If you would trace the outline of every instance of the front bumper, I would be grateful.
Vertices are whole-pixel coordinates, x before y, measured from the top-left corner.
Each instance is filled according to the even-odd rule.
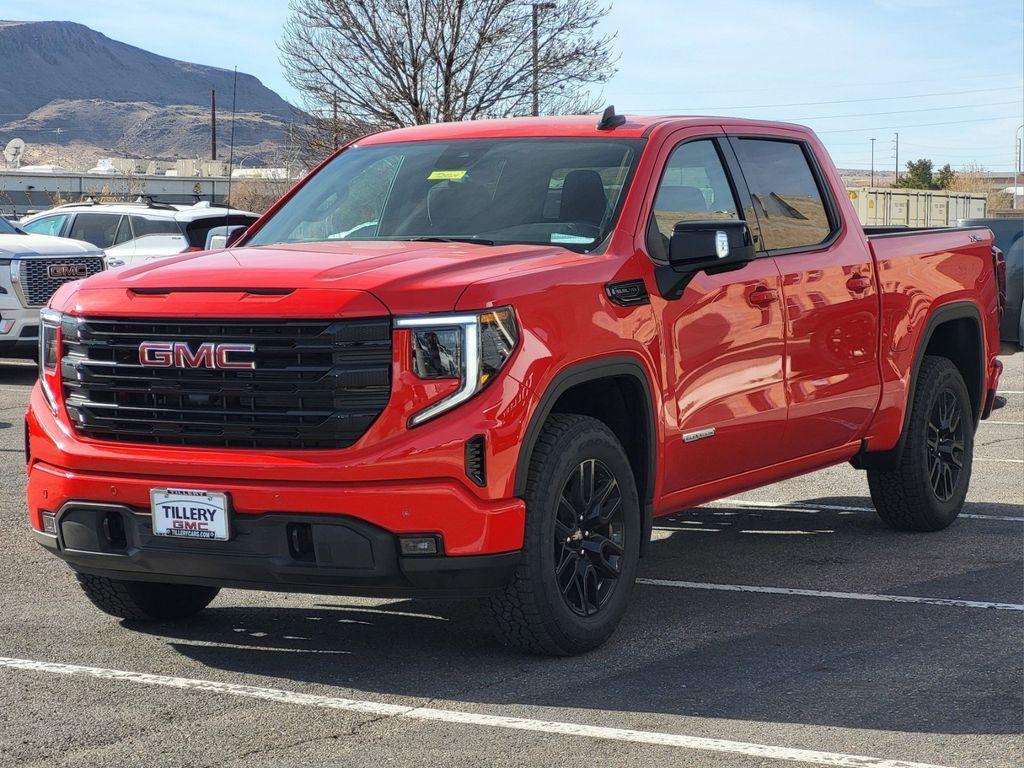
[[[0,357],[35,359],[38,355],[39,308],[23,308],[10,294],[0,296],[4,301],[0,301]]]
[[[149,512],[123,505],[69,501],[55,515],[55,534],[34,530],[35,540],[79,572],[118,579],[313,593],[380,596],[467,597],[490,595],[507,585],[519,560],[519,552],[463,557],[439,556],[401,556],[396,534],[352,517],[295,514],[235,515],[231,540],[214,542],[170,539],[153,535]]]

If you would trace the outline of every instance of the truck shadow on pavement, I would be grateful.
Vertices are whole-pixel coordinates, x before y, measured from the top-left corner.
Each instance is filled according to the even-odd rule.
[[[337,687],[337,696],[422,698],[441,708],[448,702],[555,707],[923,733],[1017,734],[1021,709],[1020,611],[721,591],[638,584],[622,627],[606,646],[584,657],[565,659],[534,658],[506,650],[491,639],[488,624],[472,602],[395,601],[382,604],[350,598],[274,594],[262,608],[258,596],[228,591],[186,626],[124,624],[164,639],[179,653],[211,668],[261,676],[264,685],[307,683]],[[1021,603],[1021,522],[988,519],[962,520],[946,531],[927,535],[899,534],[884,527],[872,513],[843,511],[785,512],[770,509],[703,507],[656,521],[655,539],[641,567],[641,578]],[[967,511],[994,516],[1021,516],[1020,505],[970,504]],[[801,503],[870,508],[868,498],[832,498]]]

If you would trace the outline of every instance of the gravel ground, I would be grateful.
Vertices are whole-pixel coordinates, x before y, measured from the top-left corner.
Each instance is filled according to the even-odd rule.
[[[901,535],[884,528],[871,511],[865,477],[844,465],[660,520],[623,626],[607,646],[583,658],[556,660],[520,656],[495,645],[471,603],[355,599],[224,590],[208,610],[184,626],[123,624],[88,605],[67,567],[32,543],[23,504],[22,416],[35,368],[12,362],[0,364],[0,532],[8,543],[0,565],[0,657],[98,668],[90,672],[63,666],[0,666],[0,765],[7,766],[474,766],[781,766],[785,764],[900,767],[904,761],[945,766],[1018,766],[1024,761],[1022,648],[1024,529],[1024,354],[1004,358],[1006,405],[978,430],[973,481],[965,516],[944,533]]]

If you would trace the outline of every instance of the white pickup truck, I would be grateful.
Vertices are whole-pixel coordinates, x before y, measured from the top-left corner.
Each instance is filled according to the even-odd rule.
[[[0,357],[36,358],[38,353],[39,309],[45,306],[56,289],[64,283],[90,276],[104,269],[104,252],[91,244],[75,240],[27,233],[0,217]]]

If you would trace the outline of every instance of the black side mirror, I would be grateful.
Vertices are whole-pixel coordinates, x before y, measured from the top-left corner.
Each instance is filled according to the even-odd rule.
[[[239,226],[229,233],[226,239],[225,246],[223,247],[230,247],[237,243],[248,230],[248,226]]]
[[[753,260],[755,253],[747,223],[741,220],[701,220],[677,222],[669,244],[669,263],[656,268],[655,273],[660,293],[665,299],[675,299],[679,297],[693,276],[701,272],[712,274],[738,269]]]

